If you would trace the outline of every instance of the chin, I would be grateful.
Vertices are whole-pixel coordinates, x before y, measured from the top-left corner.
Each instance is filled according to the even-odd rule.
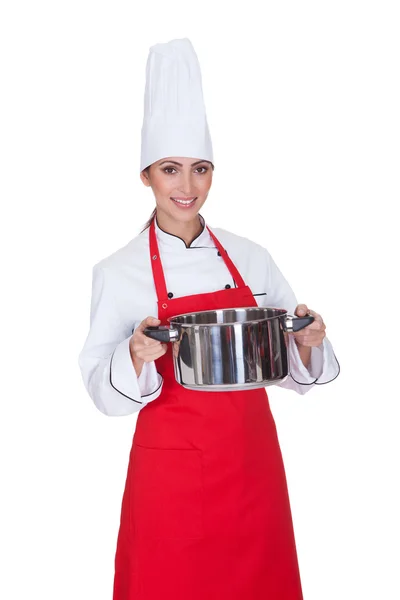
[[[171,211],[167,211],[176,219],[183,222],[191,221],[198,215],[201,210],[203,206],[204,202],[198,203],[197,199],[195,206],[189,209],[181,209],[178,207],[173,206]]]

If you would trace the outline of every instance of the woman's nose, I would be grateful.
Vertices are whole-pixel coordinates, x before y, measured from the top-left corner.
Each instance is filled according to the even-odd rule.
[[[191,193],[191,186],[192,188],[190,174],[186,175],[182,175],[182,177],[179,183],[179,190],[182,195],[189,197]]]

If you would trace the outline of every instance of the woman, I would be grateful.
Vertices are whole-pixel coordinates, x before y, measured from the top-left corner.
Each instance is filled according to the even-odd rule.
[[[146,337],[142,331],[149,325],[165,324],[168,317],[181,313],[229,307],[278,306],[300,315],[310,312],[316,320],[305,329],[289,336],[291,376],[279,385],[303,394],[315,385],[329,381],[338,374],[332,347],[327,338],[322,317],[304,305],[297,305],[296,298],[266,249],[248,240],[221,229],[209,229],[199,213],[210,191],[214,167],[212,149],[202,97],[200,69],[191,43],[186,39],[153,46],[148,58],[140,175],[143,183],[153,191],[157,206],[144,230],[124,247],[94,266],[90,330],[79,359],[85,387],[98,408],[107,415],[126,415],[139,411],[130,456],[122,507],[115,563],[114,600],[301,600],[302,594],[285,472],[275,426],[265,389],[233,392],[201,392],[185,389],[176,382],[173,370],[172,347]]]

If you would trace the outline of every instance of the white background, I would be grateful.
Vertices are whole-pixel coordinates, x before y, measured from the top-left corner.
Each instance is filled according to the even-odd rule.
[[[113,564],[122,494],[136,417],[107,418],[94,407],[81,382],[77,359],[88,330],[92,265],[135,237],[153,209],[153,195],[139,180],[139,158],[146,58],[150,45],[182,37],[191,39],[201,63],[205,101],[215,154],[214,184],[202,213],[211,226],[225,228],[263,244],[269,250],[300,300],[322,314],[343,371],[337,380],[301,396],[278,388],[269,391],[286,465],[305,600],[399,600],[399,521],[398,362],[398,227],[394,214],[399,202],[399,25],[394,2],[315,1],[295,2],[153,2],[73,0],[66,2],[5,0],[0,12],[1,76],[1,271],[2,275],[1,378],[1,597],[8,600],[37,597],[43,600],[111,600]]]

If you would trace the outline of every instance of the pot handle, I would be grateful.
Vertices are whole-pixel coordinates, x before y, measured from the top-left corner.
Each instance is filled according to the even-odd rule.
[[[179,339],[179,333],[177,329],[174,329],[167,326],[149,326],[144,329],[143,332],[147,337],[154,339],[163,343],[166,343],[176,341]]]
[[[316,319],[310,314],[304,317],[298,317],[290,315],[286,315],[283,320],[283,327],[285,332],[297,332],[311,324]]]

